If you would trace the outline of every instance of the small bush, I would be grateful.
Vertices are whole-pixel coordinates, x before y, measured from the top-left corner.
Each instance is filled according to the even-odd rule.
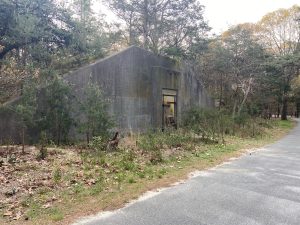
[[[152,132],[145,135],[144,135],[137,141],[138,147],[145,151],[149,153],[151,157],[150,158],[150,162],[154,164],[156,164],[163,161],[163,156],[161,151],[164,145],[164,143],[163,136],[159,135],[162,133],[158,133]]]
[[[132,184],[137,182],[136,181],[135,179],[131,177],[131,178],[128,179],[128,183]]]
[[[84,186],[80,183],[76,183],[73,187],[73,192],[76,194],[80,194],[81,193],[85,190]]]
[[[47,135],[45,131],[43,131],[42,133],[41,131],[40,138],[40,150],[39,154],[37,158],[39,159],[37,160],[45,160],[48,154],[47,148],[46,146],[48,142]]]
[[[250,118],[250,116],[246,113],[245,112],[241,113],[240,115],[238,115],[234,118],[234,122],[240,127],[243,126],[241,127],[245,127],[245,126],[248,122]]]
[[[215,109],[199,108],[194,108],[189,111],[185,113],[183,123],[185,128],[192,131],[197,135],[201,137],[206,143],[221,143],[225,143],[224,136],[227,135],[234,135],[242,137],[255,137],[259,135],[262,135],[264,127],[270,127],[269,123],[262,119],[255,117],[251,116],[247,112],[243,112],[239,115],[235,116],[233,119],[226,111],[222,110],[219,111]]]
[[[138,177],[142,179],[145,178],[145,172],[137,172]]]
[[[97,195],[103,191],[103,184],[102,182],[98,182],[94,185],[96,186],[94,186],[90,189],[89,194],[93,196]]]
[[[145,151],[155,151],[161,149],[163,146],[163,141],[160,135],[160,132],[154,133],[156,132],[150,132],[140,137],[137,142],[139,148],[143,149]]]
[[[222,136],[225,131],[225,121],[227,121],[227,117],[220,112],[214,109],[202,108],[193,108],[185,113],[184,116],[183,123],[184,127],[192,131],[197,135],[203,137],[201,138],[207,142],[210,141],[218,141],[218,139]]]
[[[163,139],[163,144],[168,146],[169,147],[181,147],[185,144],[190,142],[193,141],[192,135],[190,133],[184,132],[181,130],[177,130],[175,131],[168,131],[164,132],[161,134],[160,135]]]
[[[49,210],[49,214],[51,219],[56,222],[59,221],[63,220],[64,219],[64,215],[60,209],[55,207],[50,209]]]
[[[93,137],[92,141],[89,143],[89,147],[96,151],[102,151],[106,150],[106,141],[102,138],[104,137],[98,136],[97,137]]]
[[[114,123],[112,119],[109,115],[107,111],[107,99],[104,98],[103,93],[99,85],[89,82],[84,91],[84,99],[81,103],[81,111],[84,115],[79,122],[79,132],[86,134],[87,139],[87,143],[89,143],[91,138],[98,137],[102,137],[102,141],[104,139],[108,139],[109,135],[109,130],[113,127]]]
[[[159,174],[162,175],[163,175],[167,174],[167,170],[164,168],[163,168],[159,170]]]
[[[152,152],[151,151],[151,155],[150,162],[153,164],[157,164],[163,162],[163,156],[161,150],[156,150]]]
[[[59,183],[61,181],[62,175],[60,168],[56,168],[53,172],[53,179],[55,183]]]
[[[136,167],[135,163],[130,161],[122,160],[121,160],[120,164],[123,170],[130,171],[134,171]]]

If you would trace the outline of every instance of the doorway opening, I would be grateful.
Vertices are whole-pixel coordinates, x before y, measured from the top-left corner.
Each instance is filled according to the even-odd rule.
[[[163,109],[163,116],[162,114],[163,120],[162,129],[164,130],[169,128],[173,128],[177,129],[177,92],[178,91],[174,90],[163,89],[162,93],[162,97],[163,105],[162,103]]]

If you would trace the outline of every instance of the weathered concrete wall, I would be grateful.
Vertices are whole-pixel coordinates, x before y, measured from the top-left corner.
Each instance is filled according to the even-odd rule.
[[[131,47],[108,58],[101,60],[72,73],[68,74],[65,78],[73,87],[75,94],[79,99],[83,99],[84,88],[90,81],[99,84],[105,95],[109,100],[109,111],[116,121],[117,127],[124,130],[135,132],[144,131],[158,126],[157,115],[161,109],[161,88],[168,87],[168,75],[163,68],[170,70],[175,67],[175,63],[171,60],[165,57],[157,56],[152,53],[136,47]],[[178,80],[177,84],[172,86],[174,88],[178,87]]]
[[[181,67],[181,81],[179,91],[179,97],[180,95],[179,103],[180,105],[178,111],[179,123],[184,113],[192,107],[196,106],[205,107],[214,107],[214,104],[212,99],[210,98],[205,89],[194,70],[192,69],[190,65],[186,64],[182,64]]]
[[[72,114],[77,122],[81,116],[78,103],[84,100],[84,90],[89,82],[96,83],[100,86],[103,91],[105,97],[109,102],[109,112],[113,117],[116,123],[116,127],[124,132],[142,132],[154,128],[162,128],[162,115],[163,111],[162,102],[162,90],[167,89],[176,90],[178,94],[177,107],[177,114],[179,125],[184,111],[194,106],[210,106],[211,102],[203,87],[191,69],[186,65],[180,65],[176,62],[166,57],[156,55],[148,51],[133,46],[119,53],[69,73],[64,76],[66,80],[72,87],[73,93],[76,98],[74,105]],[[5,114],[0,115],[0,141],[5,137],[11,136],[16,141],[18,128],[12,124],[16,119]],[[80,136],[74,127],[71,132],[71,139],[76,139]]]
[[[152,70],[153,81],[152,91],[153,89],[152,98],[152,107],[153,127],[156,128],[162,128],[163,123],[162,119],[163,111],[162,103],[163,105],[162,98],[162,91],[165,90],[173,90],[178,91],[178,101],[180,101],[180,94],[179,90],[180,88],[181,76],[180,72],[176,70],[172,70],[171,68],[163,67],[153,67]],[[177,107],[177,111],[178,109],[180,107]]]
[[[210,106],[211,102],[202,85],[186,64],[181,66],[174,61],[166,57],[158,56],[148,51],[133,46],[119,53],[69,74],[66,77],[70,84],[74,86],[75,94],[80,99],[82,99],[84,89],[89,81],[100,85],[110,102],[109,109],[110,114],[113,115],[119,129],[136,132],[144,131],[153,128],[162,128],[162,89],[170,89],[178,91],[178,96],[177,114],[179,123],[184,111],[194,106]]]

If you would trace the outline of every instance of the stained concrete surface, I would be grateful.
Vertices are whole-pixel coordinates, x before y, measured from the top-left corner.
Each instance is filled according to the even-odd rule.
[[[114,121],[115,129],[126,135],[126,133],[139,133],[163,128],[163,109],[162,94],[164,90],[170,90],[177,91],[176,118],[177,125],[180,126],[184,115],[187,111],[193,107],[214,107],[214,102],[206,92],[199,75],[193,68],[193,66],[183,62],[178,62],[167,57],[157,55],[151,52],[135,46],[132,46],[118,53],[90,64],[64,75],[64,78],[70,86],[72,98],[71,116],[73,120],[77,122],[83,120],[84,116],[80,107],[80,102],[86,102],[86,90],[88,83],[96,84],[100,87],[107,102],[107,111]],[[19,131],[21,129],[20,124],[17,120],[18,116],[10,110],[6,111],[0,110],[0,144],[10,143],[22,143],[22,138]],[[78,140],[85,140],[85,135],[79,132],[77,125],[73,124],[69,133],[68,138],[69,142],[78,142]],[[31,129],[26,132],[25,142],[29,143],[37,138],[39,131],[35,129]],[[38,93],[38,110],[46,110],[43,93],[45,88]],[[55,135],[49,132],[48,136]]]
[[[251,154],[247,154],[238,159],[220,166],[213,169],[202,172],[197,176],[182,184],[164,190],[160,193],[152,197],[131,204],[125,208],[105,215],[101,215],[85,219],[75,224],[86,225],[300,225],[300,125],[298,125],[290,134],[278,142],[261,149]]]

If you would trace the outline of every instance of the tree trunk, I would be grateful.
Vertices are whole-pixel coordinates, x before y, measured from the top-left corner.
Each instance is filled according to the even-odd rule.
[[[238,112],[238,116],[240,116],[241,113],[245,103],[246,103],[246,101],[251,90],[252,85],[253,81],[253,78],[250,78],[248,82],[248,86],[246,91],[245,89],[245,92],[243,100],[239,108]]]
[[[146,50],[147,49],[149,45],[148,40],[148,30],[149,14],[148,9],[149,5],[148,0],[144,0],[144,4],[143,15],[144,13],[143,18],[144,16],[143,23],[143,37],[144,41],[143,46]]]
[[[281,120],[287,120],[287,115],[288,103],[286,95],[285,97],[284,95],[282,103],[281,116]]]
[[[25,128],[23,125],[22,130],[22,154],[25,154]]]
[[[129,23],[129,46],[131,46],[135,44],[135,40],[134,42],[135,39],[133,31],[133,12],[131,11]]]
[[[89,146],[90,140],[90,132],[88,131],[86,133],[87,143]]]
[[[56,143],[59,147],[60,143],[60,128],[59,121],[57,113],[56,114],[55,123],[56,127],[55,125],[56,135]]]
[[[233,120],[234,119],[236,115],[237,102],[237,98],[236,100],[235,98],[234,103],[232,115]]]
[[[221,106],[223,97],[223,75],[224,74],[220,73],[221,79],[220,85],[220,89],[219,104],[219,110],[221,110]]]
[[[299,118],[300,112],[300,102],[297,102],[296,107],[296,115],[294,115],[298,118]]]

